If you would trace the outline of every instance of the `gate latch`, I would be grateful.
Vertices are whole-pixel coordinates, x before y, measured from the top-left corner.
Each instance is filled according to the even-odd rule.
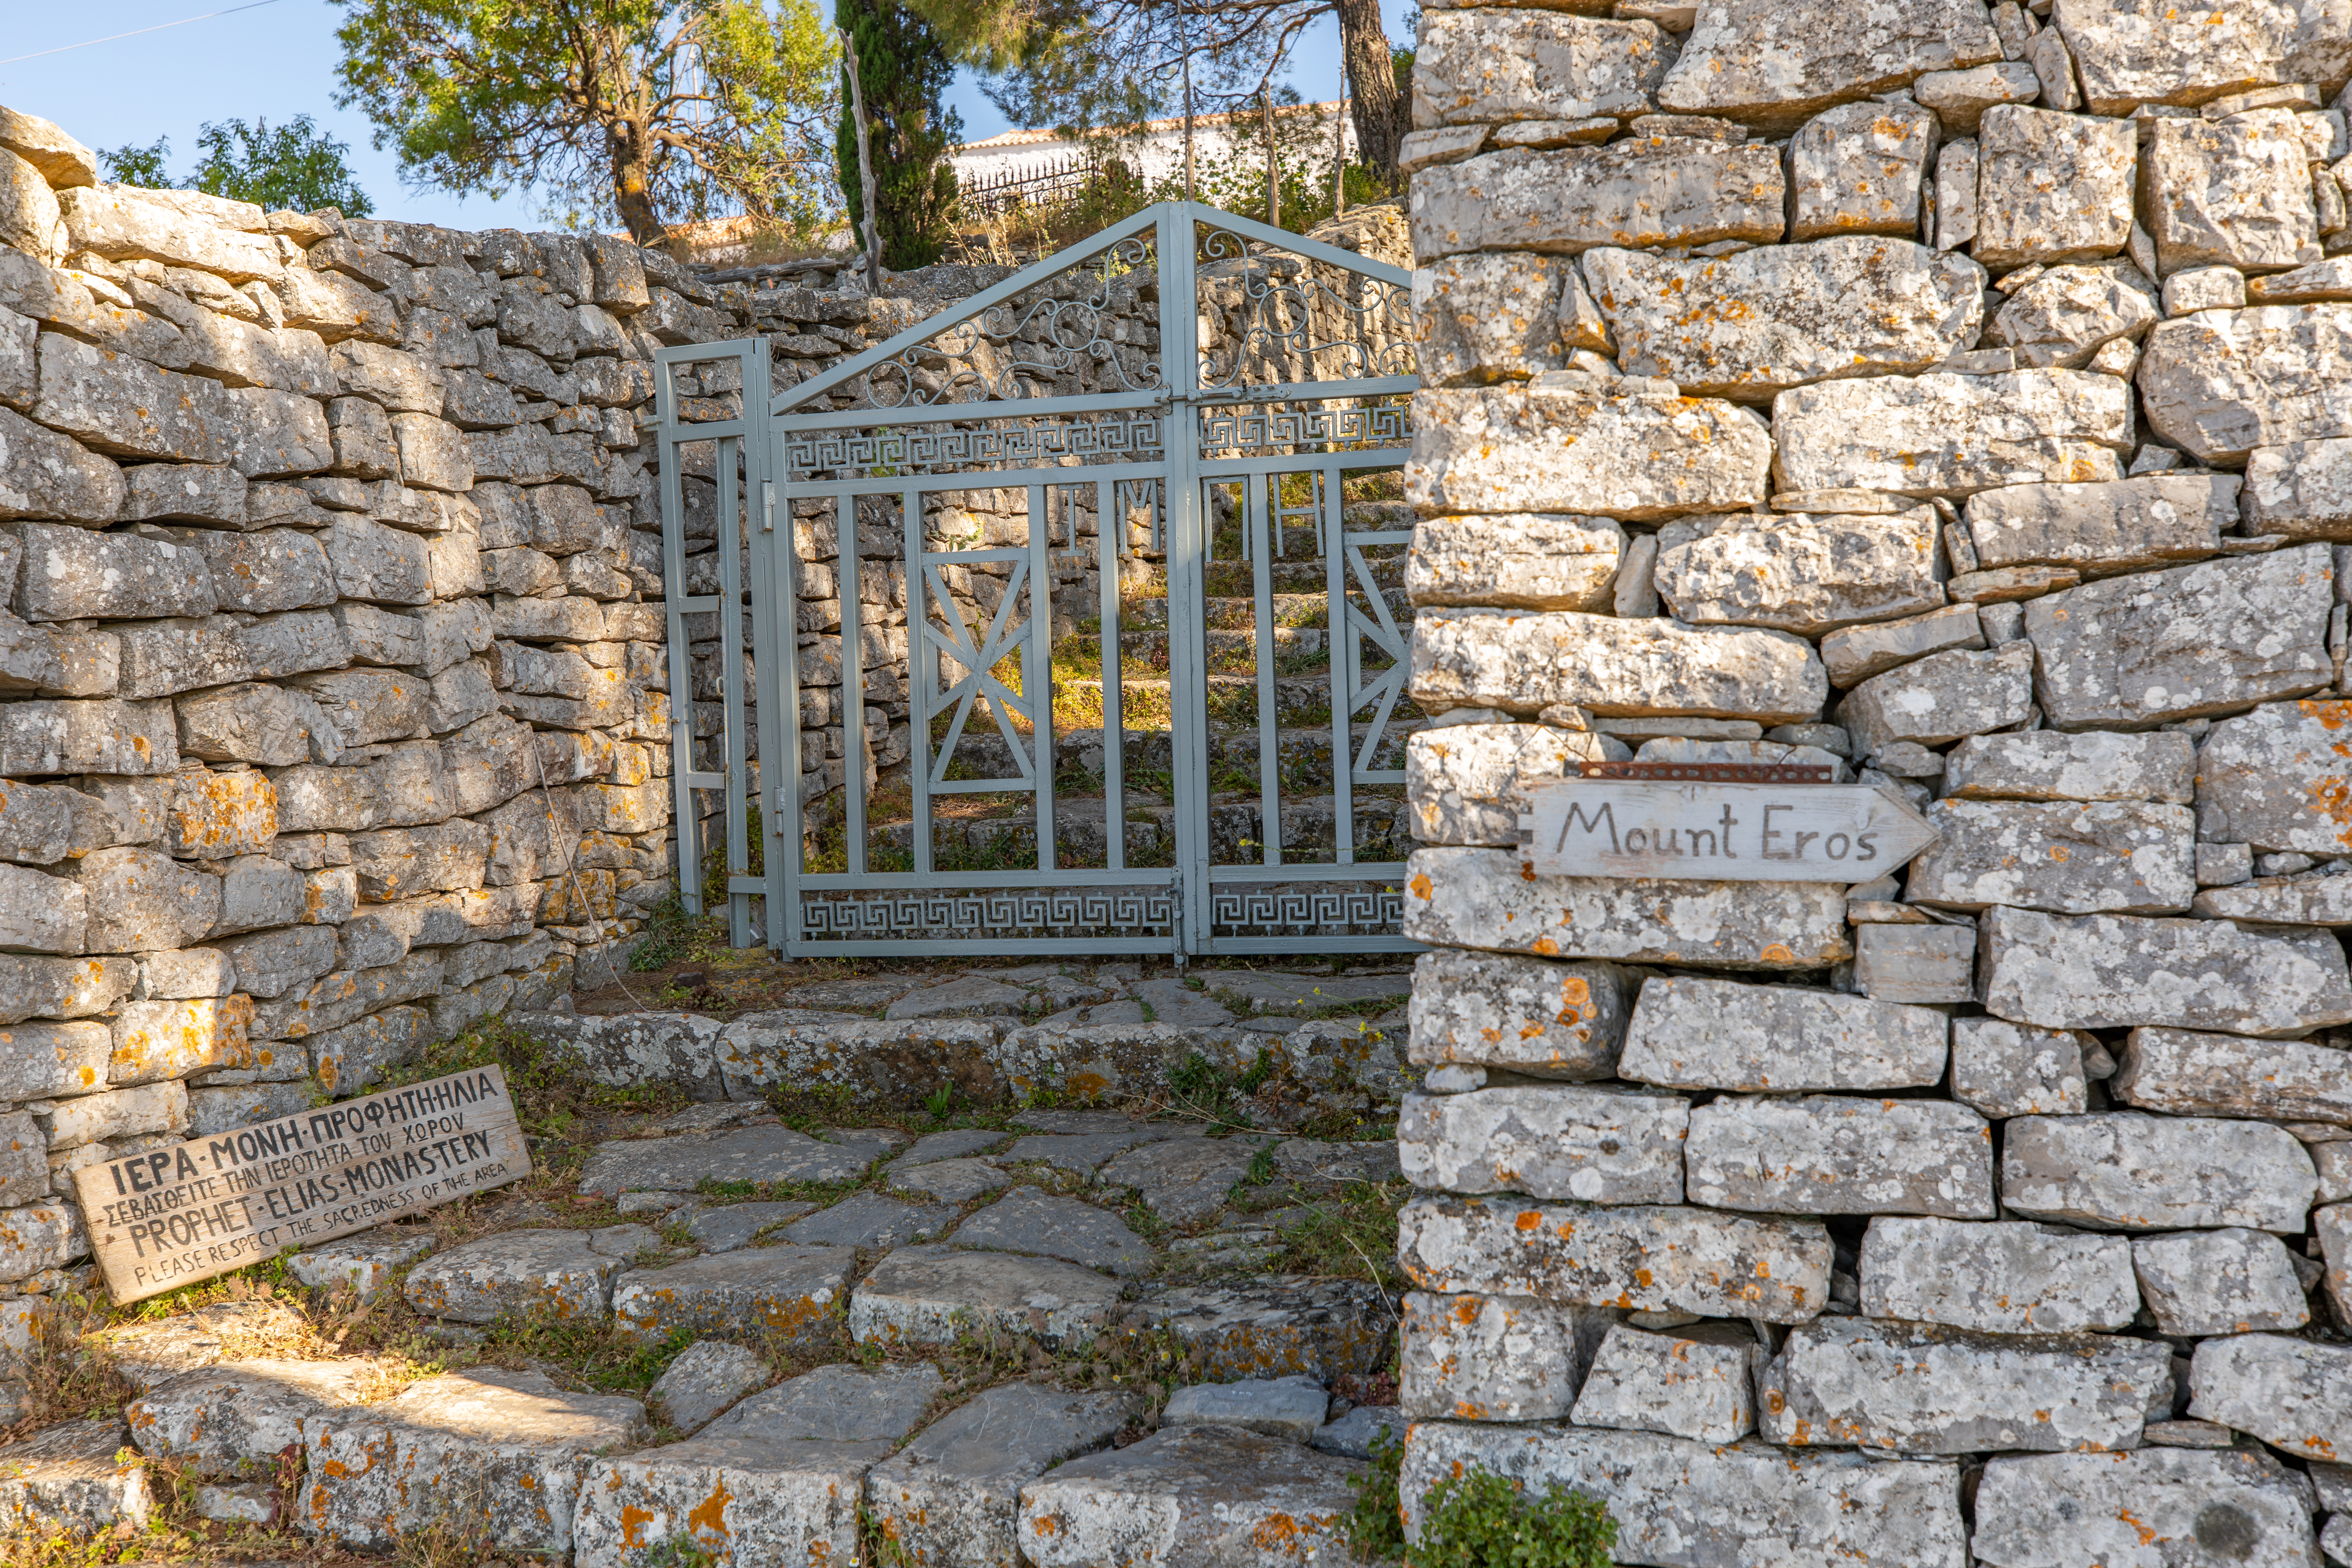
[[[773,480],[762,480],[763,504],[762,531],[772,531],[774,527],[775,499]]]

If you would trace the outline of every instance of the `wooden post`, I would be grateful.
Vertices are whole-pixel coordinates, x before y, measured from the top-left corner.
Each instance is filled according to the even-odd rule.
[[[837,28],[849,74],[863,202],[863,221],[869,293],[878,297],[881,288],[878,235],[876,212],[876,183],[871,163],[869,123],[863,104],[861,83],[856,45],[846,28]]]

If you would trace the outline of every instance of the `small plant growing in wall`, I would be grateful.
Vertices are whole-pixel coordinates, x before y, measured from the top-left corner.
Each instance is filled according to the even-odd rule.
[[[1474,1464],[1442,1480],[1426,1494],[1419,1539],[1408,1544],[1403,1534],[1399,1489],[1403,1445],[1384,1431],[1371,1445],[1371,1465],[1356,1481],[1357,1502],[1345,1525],[1350,1542],[1366,1561],[1402,1563],[1409,1568],[1612,1568],[1617,1525],[1601,1502],[1554,1482],[1538,1497],[1522,1482]]]

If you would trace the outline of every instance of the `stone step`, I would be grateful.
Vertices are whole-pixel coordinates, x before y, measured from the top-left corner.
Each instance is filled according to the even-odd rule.
[[[1023,1489],[1018,1539],[1034,1568],[1092,1568],[1128,1563],[1343,1563],[1352,1557],[1340,1528],[1355,1505],[1350,1479],[1364,1468],[1360,1463],[1233,1426],[1169,1427],[1127,1447],[1092,1455],[1060,1466]]]

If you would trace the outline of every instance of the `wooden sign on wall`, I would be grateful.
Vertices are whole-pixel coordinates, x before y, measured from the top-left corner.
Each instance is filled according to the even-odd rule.
[[[1809,784],[1578,779],[1544,782],[1528,789],[1532,809],[1520,817],[1529,865],[1538,874],[1629,879],[1868,882],[1904,865],[1938,837],[1934,826],[1895,792],[1866,784]]]
[[[494,1065],[331,1104],[298,1114],[82,1168],[74,1176],[96,1255],[117,1302],[135,1300],[266,1259],[287,1247],[315,1245],[522,1178],[531,1172],[528,1151],[501,1070]]]

